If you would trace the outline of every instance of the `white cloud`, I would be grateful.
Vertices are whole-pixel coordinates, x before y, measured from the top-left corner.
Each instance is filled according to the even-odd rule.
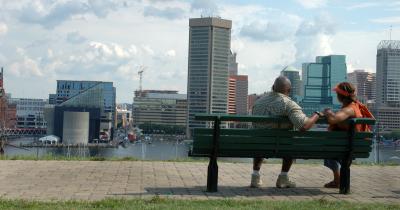
[[[388,17],[380,18],[370,19],[370,22],[376,23],[387,24],[400,24],[400,16],[394,16],[392,17]]]
[[[333,53],[332,47],[331,46],[333,41],[331,36],[323,34],[318,34],[314,36],[300,37],[299,37],[295,44],[296,48],[296,58],[297,62],[301,63],[308,62],[314,62],[316,56],[324,55],[328,55]]]
[[[8,31],[8,27],[5,23],[1,22],[0,23],[0,36],[6,34]]]
[[[176,51],[172,49],[170,50],[169,50],[164,54],[168,57],[175,57],[176,55]]]
[[[84,42],[88,39],[87,38],[79,34],[79,32],[75,31],[73,32],[71,32],[67,34],[66,38],[67,42],[74,44],[79,44]]]
[[[219,15],[219,8],[215,1],[211,0],[193,0],[191,4],[191,11],[200,11],[201,15],[204,16],[214,16]]]
[[[24,57],[22,61],[16,62],[12,64],[11,65],[10,67],[11,73],[15,75],[15,76],[24,77],[36,76],[41,77],[44,75],[39,67],[39,64],[34,60],[28,57]]]
[[[297,2],[303,6],[304,8],[309,9],[314,9],[318,8],[323,7],[327,4],[327,0],[296,0],[296,2]]]
[[[180,19],[185,17],[185,10],[181,8],[177,7],[168,7],[161,9],[151,6],[146,6],[144,9],[144,13],[143,11],[144,16],[152,16],[157,17],[170,19],[171,20],[176,19]]]
[[[346,8],[348,10],[360,9],[373,7],[381,5],[381,3],[377,2],[361,2],[363,3],[354,4]]]
[[[103,18],[107,16],[110,12],[124,6],[123,2],[115,0],[87,0],[65,1],[47,1],[35,0],[29,2],[17,10],[19,20],[26,23],[30,23],[39,24],[48,29],[51,29],[74,17],[81,15],[85,15],[90,14],[94,15],[99,18]]]

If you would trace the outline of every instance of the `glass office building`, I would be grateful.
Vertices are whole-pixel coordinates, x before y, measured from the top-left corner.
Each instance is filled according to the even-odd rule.
[[[345,59],[345,55],[331,55],[327,56],[316,56],[316,63],[303,63],[302,70],[302,75],[303,81],[302,85],[303,93],[303,98],[300,104],[303,108],[305,113],[310,114],[315,111],[320,111],[325,108],[332,108],[336,110],[340,108],[340,104],[337,98],[336,93],[332,90],[338,83],[342,82],[347,81],[347,68]]]
[[[115,126],[116,110],[116,90],[112,82],[90,81],[79,81],[61,80],[57,80],[57,87],[56,100],[57,106],[69,107],[90,108],[99,108],[100,110],[101,121],[100,126],[100,131],[108,131],[112,133]]]
[[[231,31],[232,21],[219,18],[208,17],[206,18],[194,18],[189,20],[189,45],[188,68],[188,83],[187,87],[188,107],[188,122],[187,126],[189,136],[191,128],[198,127],[205,127],[206,123],[193,120],[196,113],[227,113],[228,97],[228,58],[230,54],[230,47]]]

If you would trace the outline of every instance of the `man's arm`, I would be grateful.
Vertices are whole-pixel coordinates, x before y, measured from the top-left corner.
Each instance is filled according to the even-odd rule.
[[[309,118],[304,114],[300,106],[297,104],[293,102],[288,104],[288,117],[296,129],[303,131],[309,130],[315,123],[319,118],[319,116],[318,114],[314,114]]]
[[[308,130],[313,127],[313,126],[317,121],[319,119],[319,115],[315,113],[309,118],[308,117],[303,126],[304,127],[302,127],[298,130],[303,131],[304,131]]]

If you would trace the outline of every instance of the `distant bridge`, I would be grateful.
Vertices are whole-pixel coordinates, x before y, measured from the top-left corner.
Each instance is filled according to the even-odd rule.
[[[12,137],[10,138],[29,136],[29,137],[38,136],[42,136],[46,135],[46,129],[44,128],[16,128],[14,129],[6,128],[4,129],[0,129],[0,136],[5,137]]]

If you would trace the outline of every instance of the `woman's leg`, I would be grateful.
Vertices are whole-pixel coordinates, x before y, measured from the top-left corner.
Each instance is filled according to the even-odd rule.
[[[329,159],[325,159],[324,162],[324,166],[325,166],[331,169],[333,173],[333,177],[334,177],[333,181],[329,182],[330,183],[325,184],[325,187],[339,187],[340,183],[340,164],[337,160]]]

